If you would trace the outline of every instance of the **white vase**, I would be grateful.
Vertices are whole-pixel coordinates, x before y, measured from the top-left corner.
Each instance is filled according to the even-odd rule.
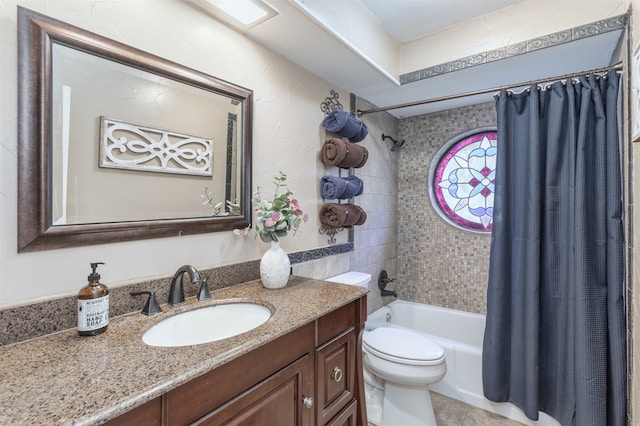
[[[264,287],[270,289],[276,289],[286,287],[290,273],[290,261],[288,255],[280,246],[279,242],[272,241],[271,246],[264,254],[261,259],[260,266],[260,276]]]

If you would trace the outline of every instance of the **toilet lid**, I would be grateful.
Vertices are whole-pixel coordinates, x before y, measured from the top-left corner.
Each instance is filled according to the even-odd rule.
[[[380,327],[364,334],[363,339],[363,344],[374,351],[386,358],[385,355],[389,357],[398,358],[398,361],[415,361],[419,363],[426,361],[439,361],[443,359],[445,354],[443,348],[429,339],[425,336],[409,330],[387,327]]]

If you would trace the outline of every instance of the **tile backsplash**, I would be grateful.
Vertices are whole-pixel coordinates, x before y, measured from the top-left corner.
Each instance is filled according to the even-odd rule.
[[[0,310],[0,346],[1,346],[76,327],[77,315],[76,316],[77,300],[75,296],[70,296],[37,303]],[[130,296],[130,292],[143,290],[154,291],[160,304],[167,303],[171,277],[164,277],[155,279],[145,280],[117,287],[109,288],[110,306],[110,316],[117,316],[142,310],[148,296]],[[231,286],[259,278],[259,260],[247,262],[198,271],[206,278],[210,291]],[[185,293],[187,297],[196,295],[198,287],[194,285],[185,285]]]

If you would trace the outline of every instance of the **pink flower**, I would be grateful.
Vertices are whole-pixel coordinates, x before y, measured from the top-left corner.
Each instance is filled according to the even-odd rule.
[[[291,199],[290,202],[291,206],[295,208],[298,208],[298,203],[297,199]]]
[[[300,209],[296,209],[294,213],[295,216],[300,216],[304,214],[302,210]]]
[[[272,227],[274,226],[276,222],[274,222],[272,218],[267,218],[265,222],[265,227]]]
[[[282,216],[281,212],[277,211],[276,211],[272,214],[271,218],[274,222],[278,222],[281,218]]]
[[[309,218],[308,214],[304,214],[303,218],[303,222],[306,223],[309,219]]]

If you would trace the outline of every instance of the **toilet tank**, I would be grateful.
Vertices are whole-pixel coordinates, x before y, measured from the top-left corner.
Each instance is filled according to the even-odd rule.
[[[353,271],[350,271],[345,273],[325,279],[327,281],[350,285],[358,286],[363,287],[367,287],[371,280],[371,274]]]

